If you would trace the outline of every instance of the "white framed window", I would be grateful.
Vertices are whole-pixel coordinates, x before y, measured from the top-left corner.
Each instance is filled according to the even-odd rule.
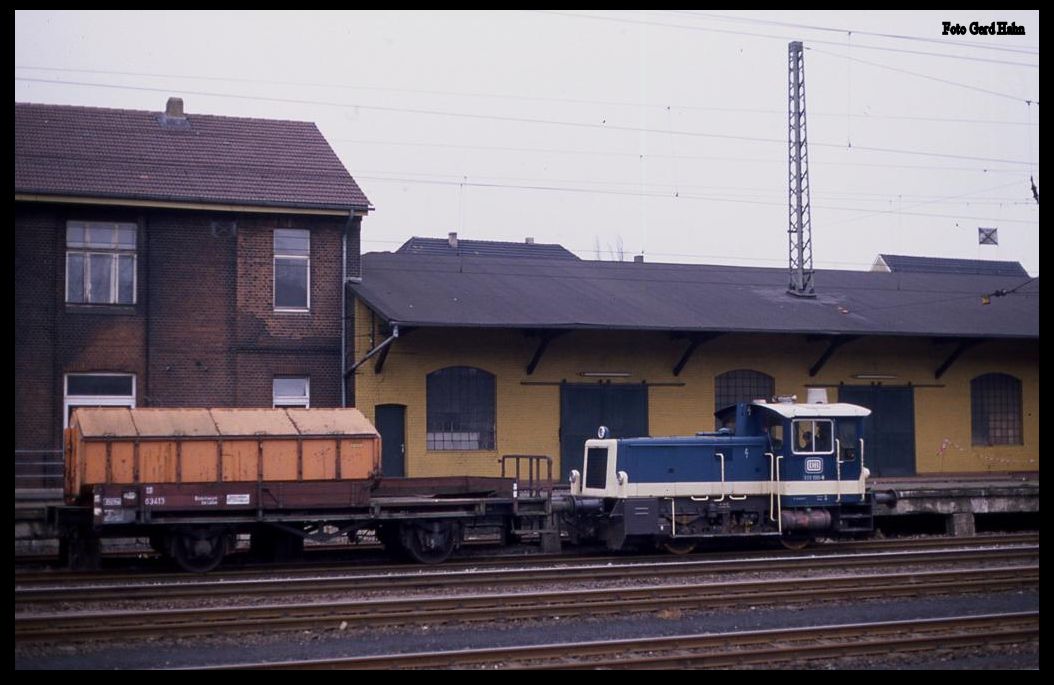
[[[794,454],[830,454],[834,452],[833,437],[833,420],[803,420],[795,419],[792,423],[793,440],[792,444]]]
[[[275,229],[273,236],[274,258],[274,310],[279,311],[305,312],[310,310],[310,231],[295,229]]]
[[[131,408],[136,407],[135,382],[135,375],[119,373],[72,373],[65,375],[64,381],[63,428],[68,428],[71,413],[74,408],[82,406],[121,406]]]
[[[137,224],[131,223],[68,221],[67,225],[66,278],[66,302],[74,304],[107,304],[132,305],[136,303],[137,281]]]
[[[273,407],[295,407],[310,408],[310,379],[301,377],[282,377],[273,379]]]

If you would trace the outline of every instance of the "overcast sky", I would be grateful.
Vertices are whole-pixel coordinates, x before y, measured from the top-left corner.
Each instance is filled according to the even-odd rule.
[[[1039,185],[1039,13],[965,10],[938,12],[849,12],[540,11],[264,13],[222,12],[15,12],[15,101],[161,111],[169,95],[182,96],[188,113],[314,121],[376,207],[364,223],[363,250],[392,251],[411,236],[443,237],[456,230],[461,238],[561,243],[585,259],[644,256],[647,261],[787,266],[787,43],[804,41],[814,256],[816,268],[867,269],[879,253],[1020,261],[1032,276],[1039,273],[1038,205],[1031,192],[1030,177]],[[1017,22],[1025,36],[971,36],[970,23]],[[998,227],[999,246],[978,245],[978,227]],[[966,35],[942,35],[944,20],[967,28]]]

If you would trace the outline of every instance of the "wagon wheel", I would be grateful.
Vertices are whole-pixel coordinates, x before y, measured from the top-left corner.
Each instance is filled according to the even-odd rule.
[[[449,522],[432,521],[404,525],[401,531],[402,546],[411,559],[424,564],[436,564],[441,563],[450,557],[458,542],[459,530],[456,525]]]
[[[810,535],[795,534],[793,535],[785,535],[780,538],[781,544],[787,549],[795,551],[799,551],[806,548],[813,539]]]
[[[671,539],[663,542],[662,547],[667,551],[676,555],[685,555],[689,554],[695,550],[698,541],[693,539]]]
[[[194,573],[204,573],[215,569],[221,562],[227,550],[227,536],[219,532],[206,530],[192,530],[175,534],[171,541],[172,556],[180,567],[186,571]]]
[[[382,524],[377,527],[375,532],[377,540],[383,547],[385,551],[393,560],[404,561],[408,560],[408,556],[401,539],[400,529],[397,524]]]

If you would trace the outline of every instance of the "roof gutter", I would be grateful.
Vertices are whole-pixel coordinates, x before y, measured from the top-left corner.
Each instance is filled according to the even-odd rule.
[[[151,200],[142,199],[80,196],[73,195],[67,196],[26,193],[15,193],[15,202],[30,202],[47,203],[156,208],[165,209],[182,209],[227,212],[312,215],[323,216],[364,216],[373,208],[319,208],[297,207],[285,205],[251,205],[181,201]]]

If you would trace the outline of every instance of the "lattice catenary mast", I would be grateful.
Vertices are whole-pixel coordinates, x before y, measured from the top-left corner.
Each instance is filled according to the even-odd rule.
[[[815,298],[811,235],[811,211],[809,191],[803,46],[801,42],[790,42],[788,50],[789,91],[788,120],[789,173],[789,225],[788,232],[790,280],[788,290],[792,295]]]

